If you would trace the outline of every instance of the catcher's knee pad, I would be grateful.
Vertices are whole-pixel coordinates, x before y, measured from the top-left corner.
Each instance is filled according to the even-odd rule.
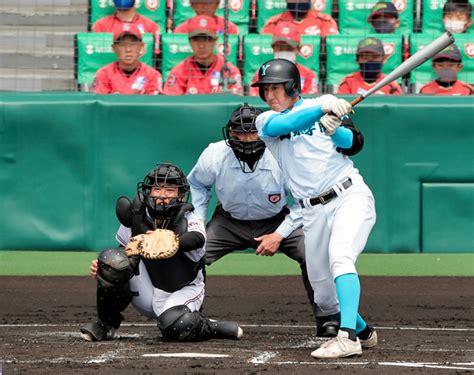
[[[194,341],[195,339],[200,333],[205,322],[202,316],[197,312],[192,312],[186,305],[179,305],[166,310],[158,318],[158,326],[162,333],[164,339],[168,341]]]
[[[102,288],[119,287],[126,284],[133,275],[133,268],[127,255],[119,249],[106,249],[99,254],[98,261],[99,264],[97,277],[98,281],[98,287]]]

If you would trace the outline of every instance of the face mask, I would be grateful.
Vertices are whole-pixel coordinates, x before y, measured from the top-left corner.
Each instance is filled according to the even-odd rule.
[[[274,58],[277,59],[283,59],[296,63],[297,54],[295,52],[287,51],[280,51],[274,53]]]
[[[441,69],[436,69],[436,73],[438,76],[440,81],[443,82],[452,82],[456,81],[457,77],[457,72],[451,69],[447,68],[439,68]]]
[[[287,8],[295,19],[300,19],[304,18],[309,11],[310,9],[310,5],[309,0],[308,2],[300,3],[287,3]]]
[[[372,22],[372,24],[377,33],[393,33],[395,30],[395,26],[392,22],[388,21],[381,21],[377,20],[377,21]]]
[[[382,62],[369,61],[369,62],[359,64],[361,73],[365,82],[371,83],[375,81],[379,75],[381,71],[382,67]]]
[[[240,141],[233,138],[229,138],[229,143],[236,157],[240,161],[241,168],[244,173],[250,173],[254,172],[259,161],[263,155],[266,146],[264,142],[260,139],[256,141],[246,142]]]
[[[465,28],[465,24],[464,21],[454,20],[449,20],[444,23],[445,29],[450,32],[455,33],[463,33]]]

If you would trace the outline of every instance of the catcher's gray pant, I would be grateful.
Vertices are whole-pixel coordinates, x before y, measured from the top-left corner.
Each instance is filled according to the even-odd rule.
[[[207,235],[206,246],[206,265],[210,265],[222,257],[236,250],[245,250],[249,248],[257,249],[260,241],[255,241],[254,238],[267,234],[273,233],[278,227],[284,219],[288,212],[287,208],[283,209],[280,213],[267,219],[257,220],[239,220],[234,218],[221,207],[223,206],[218,205],[211,220],[208,224],[206,230]],[[304,285],[310,302],[314,309],[314,293],[308,278],[307,274],[305,258],[304,237],[302,229],[297,229],[281,242],[279,250],[290,258],[298,262],[301,269]],[[322,315],[317,309],[314,314]]]

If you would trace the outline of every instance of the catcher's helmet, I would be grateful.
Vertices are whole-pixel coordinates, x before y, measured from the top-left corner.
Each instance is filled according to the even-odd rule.
[[[229,147],[231,147],[236,157],[239,160],[243,173],[250,173],[254,172],[258,162],[263,155],[265,149],[265,145],[263,141],[259,139],[255,141],[242,141],[233,136],[230,135],[230,131],[240,134],[253,133],[257,133],[257,129],[255,125],[256,118],[262,111],[257,108],[244,103],[243,105],[235,109],[231,115],[227,125],[222,128],[224,139]]]
[[[285,59],[271,59],[260,66],[258,73],[258,81],[250,85],[253,87],[259,87],[259,96],[265,101],[263,89],[264,84],[280,83],[284,84],[285,91],[288,96],[295,98],[299,96],[301,92],[301,83],[300,74],[296,65],[290,61]]]
[[[190,188],[187,179],[182,170],[173,164],[163,163],[155,166],[145,177],[143,181],[137,184],[137,191],[139,199],[144,203],[148,209],[148,213],[155,219],[170,219],[175,216],[180,206],[188,201]],[[178,187],[178,196],[174,198],[152,196],[151,194],[153,187]]]

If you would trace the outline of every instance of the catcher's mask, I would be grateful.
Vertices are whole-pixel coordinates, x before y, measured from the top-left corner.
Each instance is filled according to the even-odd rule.
[[[186,177],[182,171],[175,165],[166,163],[156,165],[154,169],[149,172],[145,177],[143,181],[138,183],[137,187],[137,191],[139,199],[144,202],[148,210],[148,214],[154,219],[160,221],[168,221],[175,217],[180,206],[188,201],[190,188]],[[176,196],[169,197],[169,195],[161,196],[152,194],[153,189],[162,189],[164,188],[177,188],[178,192]]]
[[[238,134],[258,133],[255,123],[257,117],[262,111],[257,108],[244,103],[245,104],[234,110],[226,126],[222,128],[224,139],[227,145],[231,147],[236,157],[239,161],[241,168],[244,173],[251,173],[255,171],[257,165],[265,150],[265,143],[260,139],[253,141],[243,141],[230,134],[231,131]]]

